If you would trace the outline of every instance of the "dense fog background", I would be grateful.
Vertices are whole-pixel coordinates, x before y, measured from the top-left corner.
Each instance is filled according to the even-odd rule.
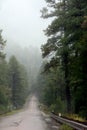
[[[47,22],[46,20],[46,22],[40,17],[41,15],[40,11],[45,5],[45,4],[44,0],[40,1],[41,0],[31,0],[33,1],[25,0],[14,0],[16,1],[10,0],[0,0],[0,28],[2,28],[4,30],[3,33],[4,36],[7,41],[7,45],[10,46],[10,44],[15,44],[13,43],[20,44],[22,46],[35,45],[40,47],[40,45],[44,43],[46,41],[46,37],[44,35],[43,31],[46,27],[47,26],[49,21]]]
[[[41,44],[43,44],[46,42],[46,38],[44,35],[44,34],[43,30],[47,27],[49,20],[45,22],[40,16],[41,16],[40,10],[45,6],[45,1],[43,0],[42,1],[38,0],[31,0],[33,1],[25,0],[14,0],[16,1],[10,0],[0,0],[0,29],[4,30],[3,31],[2,33],[4,39],[7,40],[5,49],[6,57],[7,60],[14,54],[21,64],[22,63],[26,68],[28,73],[30,88],[32,85],[32,83],[35,84],[37,78],[37,74],[38,75],[42,60],[41,55]]]

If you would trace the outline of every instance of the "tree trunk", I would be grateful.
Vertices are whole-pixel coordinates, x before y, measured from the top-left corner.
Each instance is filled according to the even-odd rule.
[[[67,112],[70,113],[71,111],[71,94],[69,84],[69,74],[68,61],[69,63],[68,58],[68,53],[67,53],[65,54],[64,55],[64,64],[65,78],[65,90],[66,94],[67,108]]]

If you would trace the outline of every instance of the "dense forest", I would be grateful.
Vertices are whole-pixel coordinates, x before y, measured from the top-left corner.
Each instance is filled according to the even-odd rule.
[[[51,23],[44,32],[48,39],[46,43],[42,45],[41,50],[42,48],[42,55],[44,59],[43,63],[40,70],[40,74],[38,77],[38,93],[41,99],[44,103],[50,110],[55,112],[70,113],[75,113],[87,118],[87,0],[46,0],[47,6],[48,7],[44,7],[41,11],[42,15],[42,18],[46,19],[51,18]]]
[[[5,48],[7,62],[11,56],[14,55],[16,58],[17,56],[18,61],[25,66],[25,67],[27,71],[28,77],[28,81],[29,89],[31,89],[34,85],[37,79],[37,75],[38,75],[42,60],[41,53],[41,52],[39,48],[39,47],[31,45],[27,46],[24,46],[24,47],[18,44],[11,40],[7,41],[7,44]]]
[[[87,0],[45,0],[47,4],[47,7],[43,7],[41,11],[42,17],[44,19],[50,19],[51,21],[47,28],[44,32],[47,37],[47,42],[42,44],[41,48],[43,60],[40,55],[38,48],[31,46],[23,48],[19,46],[7,48],[5,55],[4,48],[6,44],[2,36],[2,29],[0,32],[0,114],[7,112],[12,110],[21,108],[24,104],[28,95],[29,95],[30,91],[37,93],[41,103],[42,103],[48,107],[50,111],[57,113],[61,112],[62,113],[72,113],[77,114],[83,117],[87,118],[87,61]]]
[[[28,77],[27,72],[24,66],[25,65],[23,65],[19,62],[15,56],[11,56],[8,62],[6,59],[6,54],[5,54],[3,49],[4,49],[6,42],[2,37],[2,29],[0,32],[0,114],[3,114],[4,113],[12,110],[21,108],[25,102],[26,99],[29,93],[28,88]]]
[[[37,74],[38,76],[40,66],[42,61],[41,54],[41,53],[38,47],[30,46],[26,47],[22,47],[18,44],[13,41],[4,41],[3,37],[2,36],[2,29],[0,32],[0,52],[0,114],[2,114],[11,111],[15,109],[19,109],[22,108],[26,100],[26,98],[31,94],[29,93],[33,91],[33,87],[36,83],[37,79]]]

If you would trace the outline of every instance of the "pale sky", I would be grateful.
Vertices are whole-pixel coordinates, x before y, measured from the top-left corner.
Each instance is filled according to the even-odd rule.
[[[43,30],[46,29],[47,26],[49,22],[48,20],[44,20],[41,18],[40,17],[41,14],[40,11],[42,8],[42,7],[46,6],[45,0],[0,0],[0,29],[3,29],[3,34],[4,38],[9,42],[7,43],[8,45],[10,40],[17,43],[23,45],[21,46],[32,45],[39,46],[44,43],[46,42],[46,36],[45,38]]]

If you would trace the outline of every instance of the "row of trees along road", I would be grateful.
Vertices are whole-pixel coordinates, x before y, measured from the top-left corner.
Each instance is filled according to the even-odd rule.
[[[5,46],[6,41],[4,41],[1,34],[2,34],[2,31],[0,31],[0,114],[1,114],[13,109],[17,109],[22,107],[28,94],[28,83],[27,78],[28,80],[27,73],[24,66],[18,62],[18,61],[15,56],[13,56],[9,59],[8,63],[5,59],[5,55],[3,51],[3,50]]]
[[[46,0],[47,6],[48,7],[45,7],[41,10],[42,14],[42,18],[46,19],[50,17],[52,21],[45,31],[45,33],[48,38],[47,43],[43,45],[42,46],[42,52],[43,58],[48,59],[48,62],[42,65],[42,69],[44,73],[42,76],[39,76],[39,84],[43,87],[38,89],[44,91],[41,93],[46,96],[42,96],[46,105],[51,106],[55,109],[56,104],[60,102],[60,104],[62,103],[65,108],[66,105],[66,109],[68,113],[69,113],[73,112],[81,115],[87,118],[87,0]],[[43,86],[40,82],[44,83]]]

